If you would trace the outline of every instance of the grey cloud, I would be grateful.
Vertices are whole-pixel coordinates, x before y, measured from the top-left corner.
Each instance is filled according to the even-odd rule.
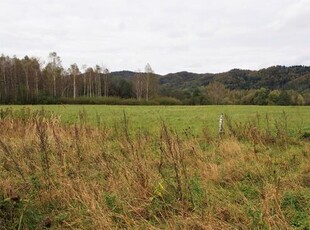
[[[36,0],[22,1],[0,0],[0,51],[8,55],[33,55],[46,58],[51,51],[55,51],[61,56],[64,65],[68,66],[73,63],[93,65],[98,64],[104,64],[112,70],[127,69],[131,70],[142,69],[148,61],[156,72],[163,73],[185,70],[196,72],[218,72],[236,68],[256,69],[275,64],[299,64],[310,65],[309,55],[310,37],[310,4],[308,0],[263,0],[259,1],[249,0],[193,0],[189,1],[177,0],[133,0],[129,1],[123,0],[106,1],[92,0],[87,1],[71,0],[60,0],[42,1]]]

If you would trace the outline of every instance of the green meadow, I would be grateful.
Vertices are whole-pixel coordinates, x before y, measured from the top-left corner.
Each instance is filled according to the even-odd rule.
[[[268,119],[271,124],[271,128],[275,120],[286,119],[288,129],[295,131],[310,131],[310,106],[250,106],[230,105],[208,106],[122,106],[100,105],[33,105],[21,106],[15,105],[13,106],[0,106],[0,109],[4,110],[8,108],[19,111],[22,109],[29,110],[47,110],[60,117],[61,121],[68,124],[78,123],[82,119],[88,123],[94,125],[100,124],[109,127],[117,126],[124,118],[124,113],[129,121],[130,128],[134,130],[143,129],[141,130],[158,131],[161,123],[164,122],[174,129],[180,132],[186,129],[191,129],[193,133],[198,134],[206,127],[212,133],[217,133],[219,114],[223,113],[234,122],[246,122],[253,119],[258,120],[263,127]]]

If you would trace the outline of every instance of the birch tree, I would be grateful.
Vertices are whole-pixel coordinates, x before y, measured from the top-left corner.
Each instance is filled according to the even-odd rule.
[[[141,100],[143,93],[143,84],[144,82],[142,73],[138,71],[137,74],[136,72],[133,79],[134,83],[134,92],[136,96],[137,100]]]
[[[96,94],[97,96],[101,96],[101,72],[102,70],[100,66],[98,65],[96,65],[95,68],[96,82],[95,80],[96,84]]]
[[[73,76],[73,98],[75,99],[77,94],[76,85],[76,77],[79,73],[79,69],[76,63],[75,63],[71,65],[69,69],[69,73]]]
[[[61,68],[61,60],[59,56],[58,56],[56,52],[51,52],[49,55],[48,59],[49,59],[51,73],[53,78],[53,95],[55,98],[57,94],[56,83],[56,78],[58,73]]]
[[[4,94],[2,96],[3,98],[7,96],[7,90],[6,75],[6,71],[7,61],[6,63],[7,58],[3,55],[1,56],[1,60],[2,76],[2,86]]]
[[[107,97],[108,97],[109,93],[109,73],[110,73],[108,69],[107,68],[103,68],[104,82],[104,96]]]
[[[154,73],[154,72],[149,63],[147,63],[146,67],[145,65],[146,81],[146,101],[150,100],[149,99],[149,95],[150,79],[150,75]]]
[[[28,56],[25,56],[23,60],[22,59],[23,69],[25,74],[25,78],[26,92],[26,99],[28,102],[29,96],[29,68],[30,64],[31,64]]]
[[[83,73],[83,96],[86,96],[86,87],[87,89],[86,84],[86,73],[87,65],[85,64],[82,65]]]

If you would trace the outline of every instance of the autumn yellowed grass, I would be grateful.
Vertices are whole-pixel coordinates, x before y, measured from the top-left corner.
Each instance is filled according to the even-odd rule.
[[[44,110],[38,110],[23,116],[16,116],[12,113],[2,117],[0,121],[0,229],[183,229],[309,229],[310,197],[309,177],[310,147],[307,137],[290,134],[283,121],[277,121],[277,130],[270,132],[265,126],[261,127],[255,122],[243,123],[226,120],[225,134],[220,136],[211,134],[206,130],[200,135],[193,135],[190,130],[179,132],[164,121],[158,124],[159,129],[158,133],[145,130],[131,131],[128,116],[125,112],[122,120],[116,127],[109,127],[102,124],[90,125],[82,120],[73,124],[63,124],[60,118]]]

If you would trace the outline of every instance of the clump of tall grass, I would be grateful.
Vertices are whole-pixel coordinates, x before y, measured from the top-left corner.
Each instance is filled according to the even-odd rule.
[[[206,128],[202,136],[191,135],[190,130],[179,133],[162,121],[158,134],[131,129],[130,117],[125,114],[115,127],[107,127],[98,119],[97,126],[89,126],[87,111],[80,111],[78,123],[71,125],[63,124],[58,117],[44,110],[32,111],[25,109],[20,111],[4,110],[0,112],[0,229],[41,229],[48,228],[59,229],[63,228],[80,229],[163,229],[249,229],[254,228],[285,229],[294,228],[307,229],[310,225],[309,216],[310,212],[309,199],[310,189],[307,175],[309,175],[310,147],[307,141],[290,136],[290,131],[286,129],[285,122],[279,121],[269,130],[257,122],[239,123],[228,121],[225,128],[226,133],[220,137],[209,134]]]
[[[284,111],[279,118],[275,119],[271,118],[268,114],[262,117],[258,112],[256,116],[243,121],[232,121],[231,117],[227,115],[225,117],[226,119],[227,135],[233,136],[240,140],[248,141],[253,143],[254,151],[257,152],[257,146],[262,145],[269,146],[274,144],[285,147],[289,145],[296,144],[300,138],[297,133],[301,131],[296,129],[294,130],[288,130],[288,117]]]

